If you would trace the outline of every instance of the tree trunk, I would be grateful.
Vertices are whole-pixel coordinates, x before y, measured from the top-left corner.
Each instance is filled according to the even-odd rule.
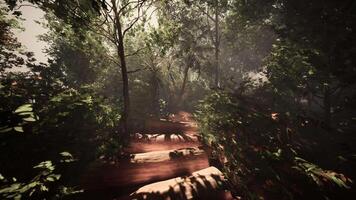
[[[215,86],[216,88],[220,87],[219,78],[219,50],[220,46],[219,31],[219,18],[218,1],[216,1],[215,14],[215,49]]]
[[[153,71],[152,74],[151,81],[150,79],[151,85],[151,101],[152,113],[154,116],[155,117],[159,119],[160,117],[160,112],[159,95],[159,84],[160,80],[159,79],[156,71]]]
[[[120,18],[117,11],[116,4],[115,0],[112,1],[115,18],[115,25],[117,37],[117,51],[120,61],[121,67],[120,65],[121,70],[123,85],[122,87],[123,91],[123,101],[124,105],[123,106],[122,117],[121,119],[123,124],[123,130],[125,135],[129,135],[130,133],[128,122],[130,109],[129,85],[127,69],[125,56],[124,41],[124,37],[122,31],[122,26],[120,20]]]
[[[186,84],[187,86],[188,77],[189,67],[190,69],[189,65],[187,65],[184,70],[184,74],[182,86],[180,92],[179,99],[177,103],[178,103],[180,106],[183,100],[183,97],[185,92]]]
[[[330,87],[328,84],[326,87],[325,85],[324,97],[323,101],[324,107],[324,118],[325,128],[330,129],[332,127],[331,124],[331,96]]]

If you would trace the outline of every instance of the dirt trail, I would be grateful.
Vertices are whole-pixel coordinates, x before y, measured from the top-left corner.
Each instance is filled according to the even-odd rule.
[[[209,167],[208,157],[198,140],[196,124],[192,119],[189,113],[181,112],[176,115],[171,117],[170,121],[151,122],[150,134],[137,134],[127,151],[131,154],[131,157],[125,160],[120,160],[118,164],[98,163],[94,164],[85,174],[83,178],[83,185],[85,189],[85,199],[134,199],[129,195],[137,191],[146,190],[139,187],[153,183],[167,180],[167,183],[173,183],[176,177],[186,177],[191,176],[196,180],[196,176],[192,176],[195,172]],[[139,199],[178,199],[173,195],[164,197],[162,189],[155,189],[163,194],[148,197],[143,195]],[[180,195],[179,199],[203,199],[194,197],[190,193],[186,195],[179,191],[174,194]],[[177,131],[177,133],[173,133],[169,130]],[[185,189],[180,187],[178,190]],[[223,199],[229,199],[224,197]]]

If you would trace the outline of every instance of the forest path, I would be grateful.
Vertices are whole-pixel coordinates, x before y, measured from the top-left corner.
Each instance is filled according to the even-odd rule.
[[[150,133],[136,134],[127,150],[130,154],[130,158],[120,160],[117,164],[103,163],[95,163],[83,177],[83,184],[85,191],[85,199],[218,199],[232,199],[230,193],[223,190],[223,186],[224,178],[219,170],[214,167],[210,167],[207,154],[203,149],[199,141],[198,130],[197,126],[191,115],[185,112],[179,112],[167,121],[159,120],[148,121],[145,126],[145,130]]]

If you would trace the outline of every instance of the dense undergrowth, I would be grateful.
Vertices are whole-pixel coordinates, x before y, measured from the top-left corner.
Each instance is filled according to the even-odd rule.
[[[263,100],[260,92],[255,91],[247,95],[219,91],[208,96],[201,103],[196,114],[204,141],[215,150],[212,157],[221,161],[224,170],[235,194],[243,199],[337,199],[348,198],[354,195],[355,191],[351,188],[353,184],[352,179],[356,176],[350,168],[355,165],[354,154],[354,149],[345,152],[340,145],[352,146],[352,141],[347,140],[353,137],[351,132],[340,135],[336,130],[326,130],[318,125],[307,123],[311,119],[300,118],[297,113],[289,111],[291,107],[275,112],[271,107],[272,103],[265,91]]]
[[[85,171],[89,163],[101,158],[109,160],[116,159],[124,145],[123,138],[119,137],[118,128],[121,115],[121,101],[106,97],[103,91],[107,87],[98,73],[94,77],[92,71],[83,76],[81,70],[75,67],[88,66],[90,62],[97,63],[95,58],[89,58],[87,50],[80,50],[73,46],[80,45],[77,40],[67,40],[63,38],[54,42],[51,50],[52,58],[46,63],[37,63],[33,53],[24,51],[22,46],[14,36],[13,29],[18,28],[20,19],[15,17],[8,17],[3,3],[1,3],[0,22],[1,29],[0,34],[0,127],[0,199],[62,199],[66,196],[83,192],[80,183],[81,174]],[[26,69],[22,72],[14,72],[10,69],[21,67]],[[79,62],[67,58],[76,55]],[[55,31],[50,39],[56,40]],[[90,42],[95,43],[94,39]]]
[[[56,196],[61,199],[66,195],[82,192],[78,187],[81,176],[73,176],[73,174],[83,173],[89,163],[101,157],[105,157],[109,160],[115,159],[123,146],[118,137],[117,129],[120,113],[116,111],[102,99],[93,96],[88,92],[81,92],[72,89],[62,91],[40,104],[35,102],[26,104],[26,99],[18,100],[14,105],[1,108],[1,145],[1,160],[7,160],[2,163],[0,169],[2,186],[0,192],[3,197],[16,199],[23,198],[41,199]],[[7,97],[6,101],[16,101],[5,93],[2,100]],[[12,90],[12,95],[16,96],[16,90]]]

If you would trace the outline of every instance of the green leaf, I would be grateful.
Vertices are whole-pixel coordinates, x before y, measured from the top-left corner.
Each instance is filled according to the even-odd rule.
[[[344,183],[346,182],[344,182],[340,179],[334,176],[332,176],[330,177],[332,181],[340,187],[342,187],[347,189],[351,188]]]
[[[30,104],[25,104],[19,107],[15,110],[15,113],[30,112],[33,110],[32,105]]]
[[[19,126],[15,127],[14,126],[14,130],[18,132],[24,132],[23,127]]]
[[[65,159],[59,161],[62,162],[63,164],[63,162],[67,163],[75,161],[75,160],[72,155],[73,154],[71,154],[68,152],[62,152],[60,153],[64,158]]]
[[[47,169],[51,171],[53,171],[55,168],[53,164],[52,165],[52,161],[44,161],[33,167],[34,168],[38,168]]]
[[[338,156],[338,158],[339,160],[344,162],[349,161],[347,159],[342,156]]]
[[[85,103],[90,104],[94,101],[93,100],[91,96],[88,96],[86,99],[80,100]]]
[[[73,157],[72,154],[71,154],[68,152],[62,152],[59,154],[65,157]]]
[[[84,192],[84,190],[80,189],[82,190],[79,190],[74,187],[64,187],[64,186],[60,188],[61,192],[62,193],[66,195],[75,194]]]
[[[33,122],[37,120],[33,117],[26,117],[28,118],[23,118],[24,121],[29,122]]]
[[[56,180],[58,180],[62,177],[61,176],[60,174],[52,174],[51,177],[52,177]]]
[[[14,128],[8,127],[1,127],[0,132],[1,133],[5,133],[10,131]]]
[[[16,200],[21,200],[22,196],[21,194],[17,194],[14,198]]]
[[[40,190],[43,191],[48,191],[48,189],[45,185],[41,185]]]
[[[47,178],[46,176],[46,180],[50,182],[52,182],[60,179],[61,175],[57,174],[50,174]]]
[[[33,116],[33,112],[29,111],[24,111],[26,112],[17,113],[18,115],[23,116]]]
[[[19,183],[16,183],[12,184],[8,187],[6,187],[0,190],[0,194],[5,193],[11,193],[15,191],[21,187],[21,184]]]
[[[34,182],[31,182],[24,186],[19,189],[20,194],[21,193],[24,193],[40,184],[40,182],[36,181],[32,181]]]
[[[56,180],[52,177],[47,177],[46,180],[50,182],[52,182]]]

